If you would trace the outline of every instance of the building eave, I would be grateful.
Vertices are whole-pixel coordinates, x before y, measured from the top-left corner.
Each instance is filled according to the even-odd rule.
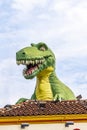
[[[52,123],[50,124],[55,123],[65,123],[67,121],[73,121],[77,123],[78,121],[79,123],[86,122],[87,124],[87,114],[68,114],[66,115],[47,115],[33,116],[19,116],[5,117],[0,117],[0,125],[15,125],[23,123],[36,124],[49,124]]]

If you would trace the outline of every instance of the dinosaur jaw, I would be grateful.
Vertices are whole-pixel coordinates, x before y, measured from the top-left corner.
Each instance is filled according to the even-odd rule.
[[[40,64],[36,64],[38,65],[26,65],[26,69],[25,67],[23,71],[23,75],[26,79],[30,79],[34,77],[35,77],[38,71],[40,66],[42,65]]]
[[[23,75],[26,79],[30,79],[36,76],[40,70],[40,69],[43,65],[45,61],[44,57],[43,59],[35,60],[20,60],[16,61],[19,66],[21,64],[26,66],[27,67],[23,69]]]

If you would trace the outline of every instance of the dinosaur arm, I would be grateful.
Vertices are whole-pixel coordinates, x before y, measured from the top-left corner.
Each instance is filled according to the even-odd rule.
[[[21,98],[15,103],[18,104],[24,102],[27,100],[30,100],[26,98]],[[31,100],[35,100],[36,98],[35,91],[34,93],[31,97]]]
[[[25,98],[21,98],[15,103],[18,104],[24,102],[29,99]]]

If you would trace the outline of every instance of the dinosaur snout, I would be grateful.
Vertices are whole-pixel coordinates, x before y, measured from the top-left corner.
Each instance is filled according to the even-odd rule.
[[[17,52],[16,55],[16,60],[24,59],[26,57],[26,53],[23,51],[21,52]]]

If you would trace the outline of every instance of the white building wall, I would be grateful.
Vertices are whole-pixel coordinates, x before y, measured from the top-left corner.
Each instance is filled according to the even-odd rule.
[[[65,127],[65,124],[63,123],[57,123],[59,124],[55,123],[57,124],[29,124],[29,126],[24,127],[26,128],[21,128],[21,125],[0,125],[0,130],[74,130],[75,128],[79,128],[81,130],[87,130],[87,123],[74,123],[74,125],[70,125],[69,127]]]

